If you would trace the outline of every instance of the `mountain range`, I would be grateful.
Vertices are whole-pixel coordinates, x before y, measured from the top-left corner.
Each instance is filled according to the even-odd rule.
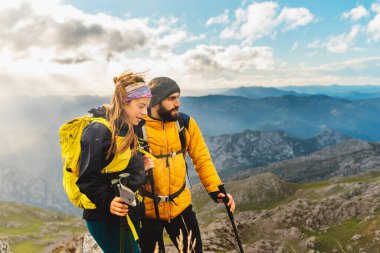
[[[318,134],[326,130],[338,132],[351,137],[372,141],[376,141],[380,140],[380,133],[377,128],[380,124],[380,98],[356,101],[329,97],[324,95],[300,96],[289,95],[278,97],[269,97],[257,99],[252,99],[240,97],[214,95],[212,96],[183,98],[182,106],[182,110],[193,116],[198,122],[205,135],[217,135],[228,133],[240,132],[246,129],[259,130],[265,131],[272,130],[282,130],[293,136],[304,137],[310,137]]]
[[[325,180],[336,177],[350,176],[380,167],[380,143],[371,143],[359,140],[351,139],[342,143],[324,148],[306,156],[302,156],[288,160],[272,163],[268,165],[245,170],[241,170],[230,177],[229,180],[233,180],[242,179],[251,176],[269,172],[275,174],[283,180],[290,182],[313,182]]]
[[[246,130],[240,133],[230,134],[226,134],[218,136],[205,136],[205,140],[207,144],[215,166],[218,170],[219,174],[224,180],[228,178],[237,171],[243,171],[247,169],[263,166],[272,163],[310,154],[325,147],[341,143],[349,138],[340,134],[326,131],[316,136],[309,138],[300,138],[291,136],[282,131],[258,131]],[[188,157],[187,161],[189,168],[189,175],[192,176],[192,181],[198,181],[193,168],[190,158]]]
[[[351,137],[372,142],[380,140],[379,124],[380,98],[356,101],[323,95],[308,95],[292,92],[281,93],[274,89],[260,88],[261,98],[249,98],[240,96],[218,95],[199,97],[181,97],[181,110],[193,116],[197,121],[204,135],[217,169],[224,180],[231,177],[239,177],[239,172],[257,174],[257,171],[277,173],[281,178],[301,182],[305,179],[296,179],[283,176],[280,169],[261,169],[269,164],[308,155],[329,146],[341,143]],[[0,200],[15,201],[66,211],[79,214],[80,210],[73,208],[66,198],[61,185],[61,163],[58,133],[59,126],[67,120],[86,114],[87,110],[109,102],[109,97],[88,96],[74,97],[22,97],[5,98],[2,102],[3,106],[0,115],[2,122],[0,129]],[[336,174],[325,171],[328,175],[324,176],[317,171],[315,180],[328,178]],[[195,173],[190,168],[190,176],[194,179]],[[364,167],[357,172],[368,169]],[[251,88],[253,92],[259,88]],[[31,199],[30,192],[35,196]],[[241,90],[247,95],[247,90]],[[272,96],[275,91],[278,96]]]
[[[194,91],[190,92],[186,90],[185,94],[190,97],[192,93],[197,94],[194,96],[216,95],[239,96],[249,98],[277,97],[287,95],[307,96],[314,95],[324,95],[336,98],[351,100],[362,100],[376,98],[380,97],[380,86],[369,85],[357,86],[328,85],[324,86],[313,85],[311,86],[299,86],[269,87],[265,87],[255,86],[231,88],[227,89],[203,90],[202,93]]]

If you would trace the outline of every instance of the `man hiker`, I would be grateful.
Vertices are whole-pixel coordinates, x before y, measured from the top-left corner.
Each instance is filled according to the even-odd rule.
[[[142,252],[149,253],[153,252],[157,244],[162,246],[162,230],[165,228],[173,243],[178,247],[177,239],[181,229],[183,237],[182,243],[183,247],[182,252],[188,252],[188,237],[191,232],[190,248],[192,252],[203,252],[200,232],[196,215],[192,208],[190,191],[186,185],[187,166],[185,160],[185,154],[189,155],[202,184],[215,202],[223,203],[224,194],[218,191],[218,187],[222,183],[213,164],[211,157],[201,132],[196,122],[192,117],[178,112],[180,105],[180,89],[175,81],[167,77],[156,77],[148,83],[152,96],[148,114],[145,118],[146,130],[146,136],[151,154],[156,157],[152,171],[154,182],[154,191],[158,205],[158,217],[155,211],[154,198],[152,192],[151,183],[147,182],[140,190],[140,194],[144,197],[145,209],[145,217],[142,221],[142,228],[139,242]],[[232,213],[235,209],[235,203],[231,195],[227,193],[228,201],[227,205]],[[160,224],[156,224],[156,217],[160,218]]]

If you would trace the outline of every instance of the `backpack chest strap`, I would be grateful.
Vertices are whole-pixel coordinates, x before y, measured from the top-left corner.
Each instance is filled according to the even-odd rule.
[[[157,195],[158,202],[162,202],[164,203],[169,202],[173,202],[175,205],[174,199],[176,198],[182,193],[186,186],[186,182],[184,182],[184,183],[180,189],[176,192],[173,194],[165,196],[159,195]],[[140,188],[139,191],[140,195],[144,197],[147,197],[153,199],[153,197],[152,193],[142,188]]]
[[[159,159],[160,158],[164,158],[173,157],[177,155],[185,152],[185,150],[183,147],[181,150],[173,152],[166,154],[159,155],[155,156],[155,157]]]

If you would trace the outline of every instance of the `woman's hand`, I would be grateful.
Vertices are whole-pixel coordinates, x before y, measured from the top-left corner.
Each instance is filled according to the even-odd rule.
[[[143,156],[144,162],[144,170],[146,171],[154,167],[154,162],[152,158],[146,155]]]
[[[126,205],[121,197],[115,197],[112,201],[110,205],[110,212],[115,215],[120,216],[126,216],[128,212],[128,205]]]
[[[226,205],[230,207],[230,211],[233,212],[234,212],[235,208],[235,201],[234,201],[232,196],[229,194],[227,194],[228,200],[229,200]],[[221,193],[219,193],[218,196],[217,200],[219,203],[223,203],[223,199],[225,196],[225,194]]]

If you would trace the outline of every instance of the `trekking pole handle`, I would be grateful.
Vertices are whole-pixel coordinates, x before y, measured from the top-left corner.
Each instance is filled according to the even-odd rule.
[[[229,199],[226,192],[224,185],[225,184],[220,184],[218,187],[219,191],[225,195],[223,198],[223,202],[226,204],[228,203]]]

